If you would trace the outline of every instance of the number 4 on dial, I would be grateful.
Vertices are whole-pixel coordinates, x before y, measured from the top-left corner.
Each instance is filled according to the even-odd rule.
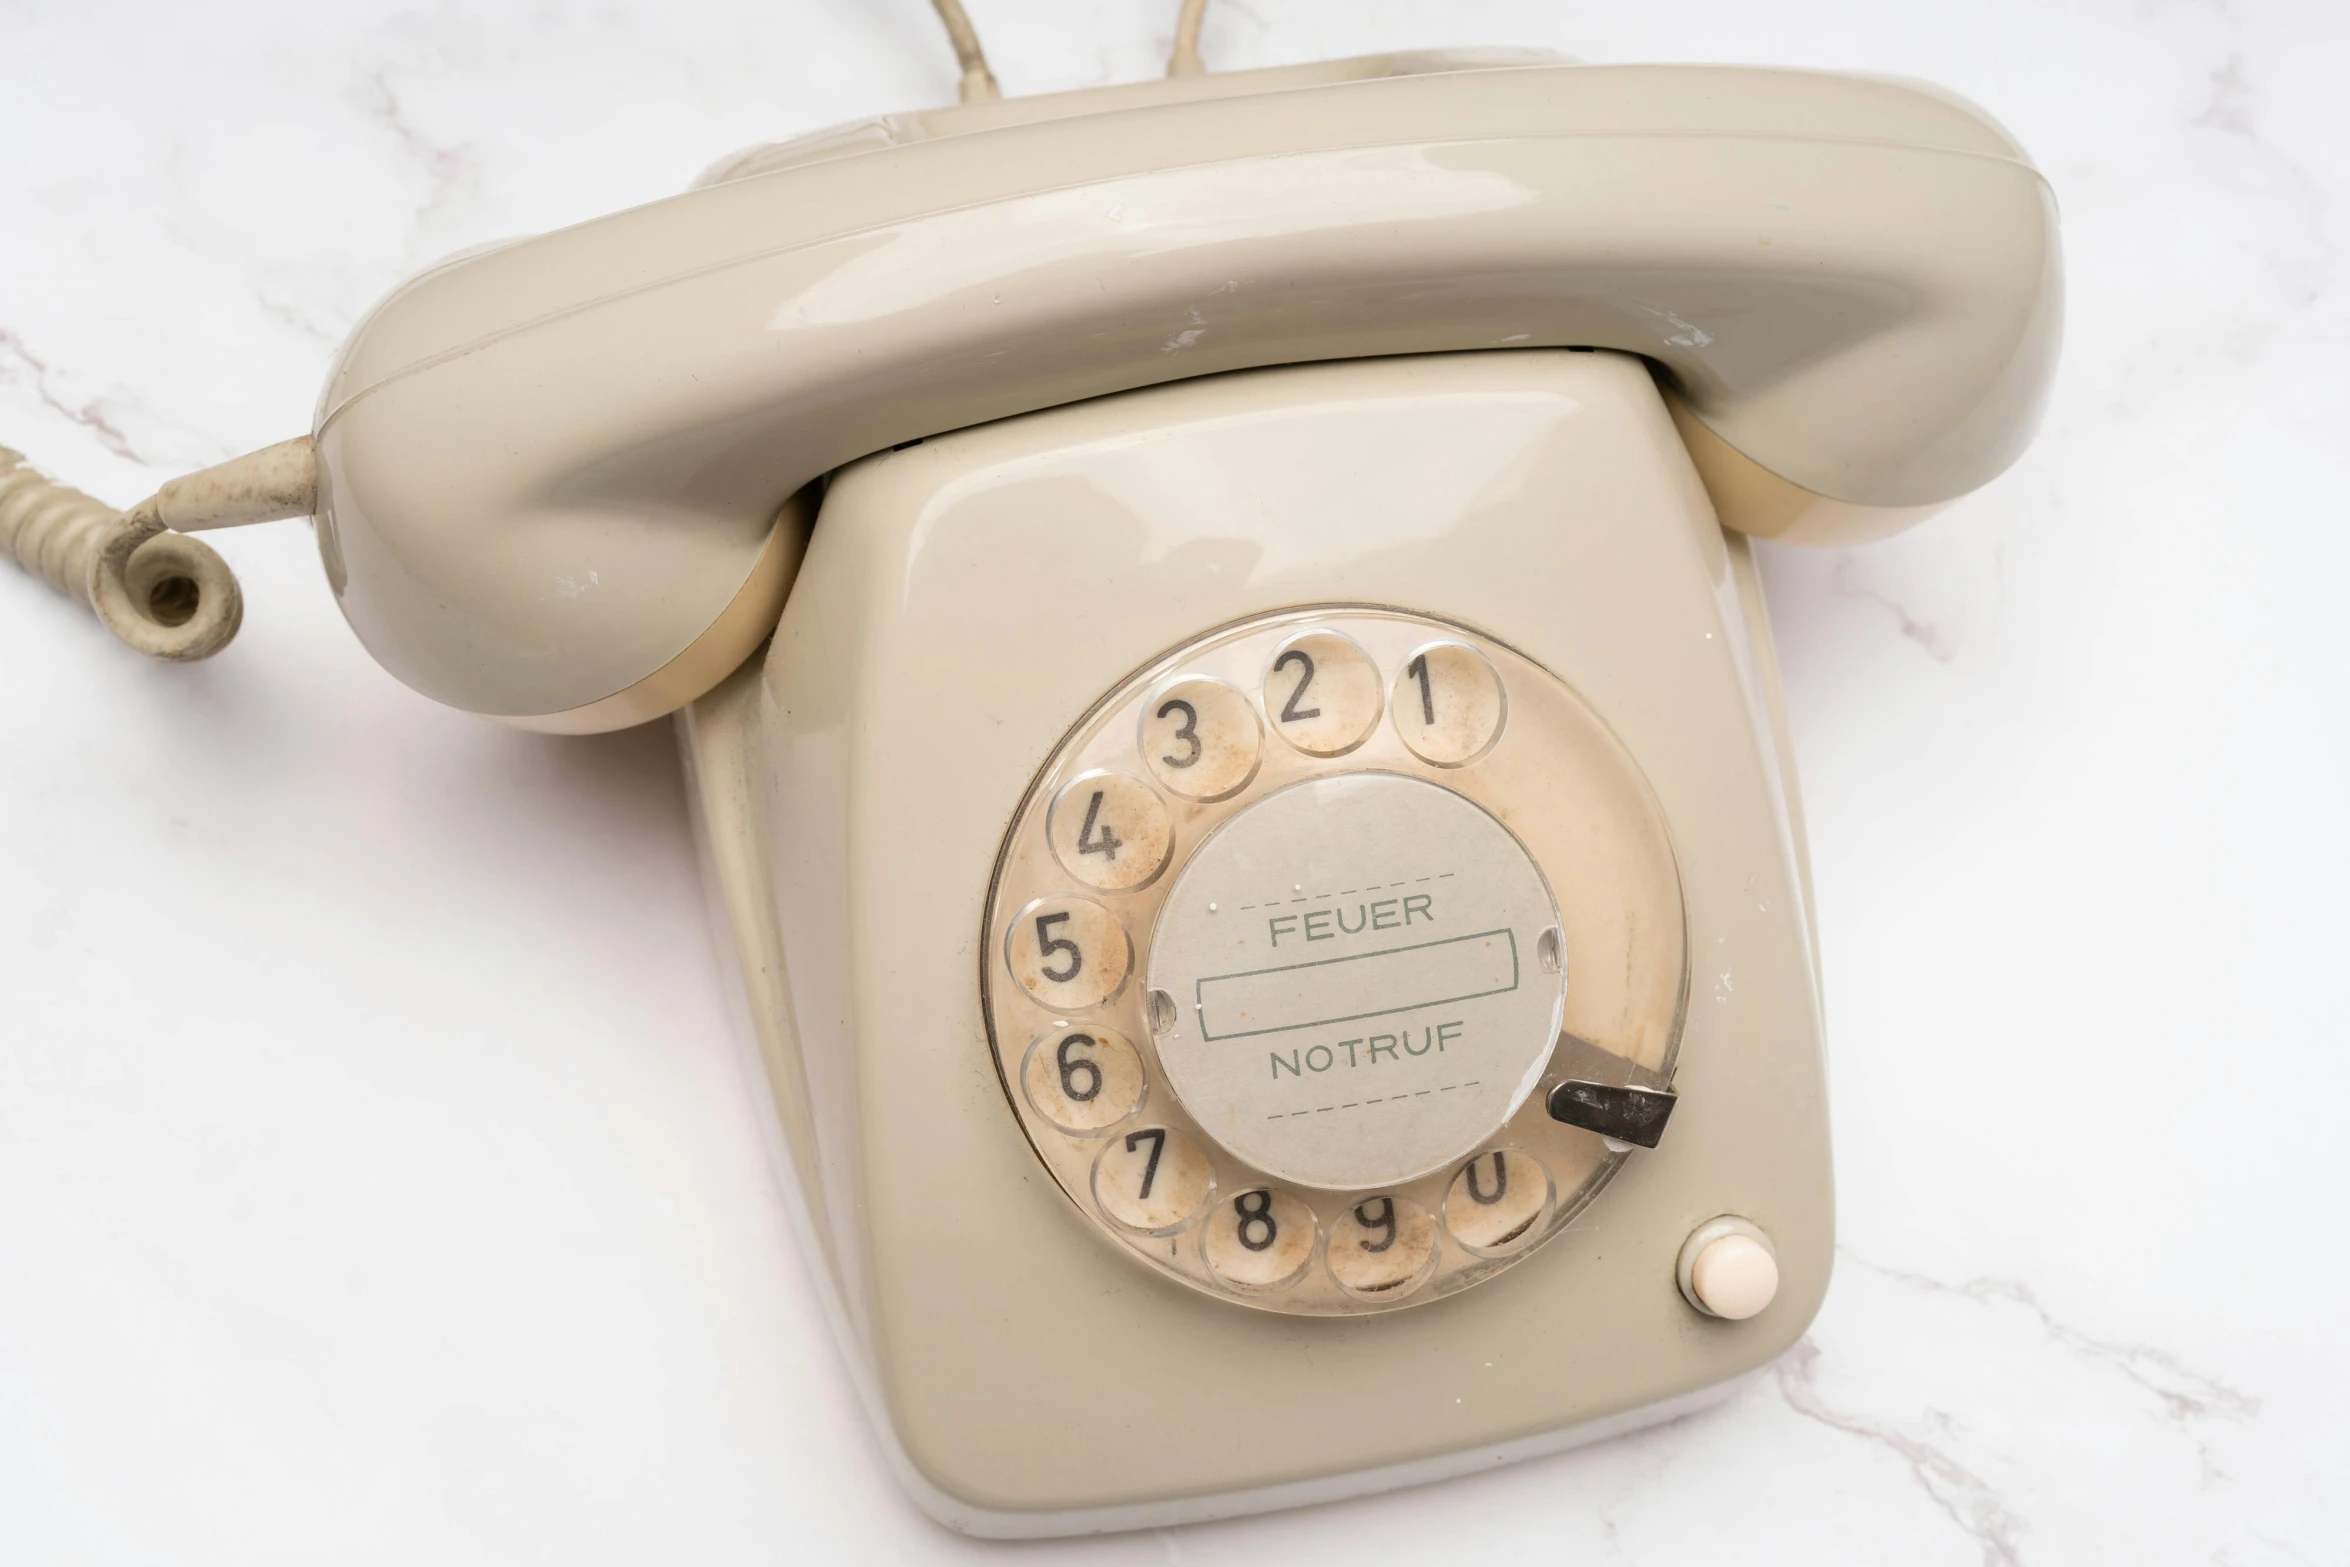
[[[1097,788],[1090,795],[1077,843],[1079,854],[1099,854],[1114,861],[1123,841],[1105,824],[1099,824],[1099,815],[1105,792]]]

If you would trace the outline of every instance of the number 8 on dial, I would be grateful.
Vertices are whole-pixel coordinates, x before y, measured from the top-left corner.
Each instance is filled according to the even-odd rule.
[[[1203,1228],[1202,1249],[1205,1262],[1221,1282],[1240,1290],[1276,1289],[1295,1280],[1312,1261],[1316,1236],[1315,1213],[1303,1201],[1286,1191],[1258,1187],[1219,1203]]]

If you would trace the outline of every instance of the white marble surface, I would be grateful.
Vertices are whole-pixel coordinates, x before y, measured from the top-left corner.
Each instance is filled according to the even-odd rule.
[[[1216,0],[1206,48],[1224,66],[1453,41],[1544,44],[1595,58],[1781,61],[1928,76],[1991,106],[2040,157],[2064,203],[2071,281],[2068,355],[2043,438],[2015,472],[1924,529],[1867,551],[1768,557],[1813,832],[1827,962],[1844,1249],[1825,1314],[1778,1372],[1723,1409],[1646,1435],[1458,1484],[1254,1521],[1032,1549],[1054,1561],[1512,1561],[2288,1564],[2350,1560],[2343,936],[2346,661],[2335,640],[2346,543],[2350,9],[2159,0],[1554,6],[1539,0]],[[224,538],[251,605],[238,646],[194,670],[143,664],[35,582],[0,578],[0,1560],[27,1564],[959,1560],[1001,1553],[933,1529],[894,1491],[818,1317],[734,1067],[666,732],[566,743],[505,732],[438,709],[377,672],[340,624],[299,523]],[[302,429],[333,343],[374,296],[439,254],[665,194],[738,144],[952,94],[952,70],[920,0],[710,0],[693,5],[0,2],[0,438],[110,498]],[[1175,5],[973,0],[1011,91],[1091,84],[1155,71]]]

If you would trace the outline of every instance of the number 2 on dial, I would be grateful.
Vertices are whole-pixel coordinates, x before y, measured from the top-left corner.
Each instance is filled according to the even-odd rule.
[[[1299,722],[1322,716],[1320,707],[1303,707],[1299,706],[1315,676],[1316,668],[1312,656],[1300,648],[1292,648],[1280,655],[1273,666],[1276,674],[1294,665],[1300,667],[1301,673],[1278,716],[1283,723]]]

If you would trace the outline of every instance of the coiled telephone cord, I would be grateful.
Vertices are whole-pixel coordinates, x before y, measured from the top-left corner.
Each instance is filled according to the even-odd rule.
[[[232,641],[242,621],[242,594],[233,572],[214,550],[186,532],[310,514],[315,509],[316,463],[313,441],[307,435],[168,483],[152,497],[123,512],[39,472],[19,452],[0,446],[0,546],[26,569],[80,600],[125,644],[149,656],[186,663],[209,657]]]

